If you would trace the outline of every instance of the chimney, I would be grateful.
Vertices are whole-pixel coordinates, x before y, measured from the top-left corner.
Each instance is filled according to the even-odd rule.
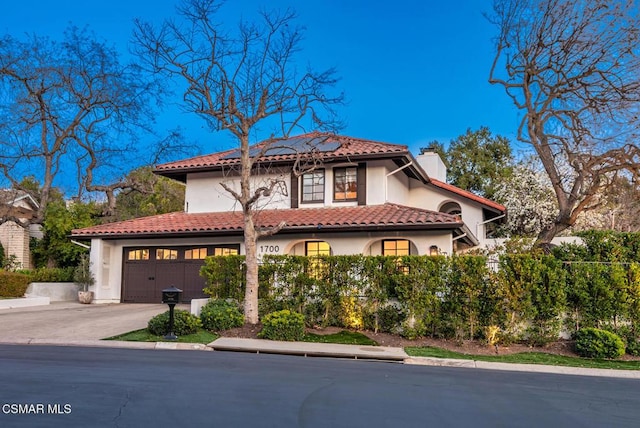
[[[428,149],[421,152],[416,158],[419,164],[425,171],[429,177],[446,183],[446,167],[443,161],[437,153]]]

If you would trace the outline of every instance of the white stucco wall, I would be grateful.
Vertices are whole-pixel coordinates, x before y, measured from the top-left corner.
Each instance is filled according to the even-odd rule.
[[[222,182],[239,193],[239,178],[225,177],[218,173],[196,173],[187,175],[187,184],[185,194],[185,211],[192,213],[231,211],[241,209],[234,197],[221,186]],[[254,189],[260,186],[268,186],[272,180],[277,180],[279,184],[269,198],[261,198],[258,204],[258,209],[265,207],[282,209],[290,207],[290,174],[272,173],[252,177],[252,188]]]
[[[192,213],[203,212],[214,212],[239,210],[239,208],[233,196],[223,189],[220,183],[224,182],[235,190],[239,190],[238,178],[223,177],[221,173],[195,173],[188,175],[185,197],[185,210]],[[397,165],[390,161],[373,161],[367,162],[366,183],[367,205],[377,205],[389,202],[404,205],[410,205],[409,188],[409,179],[403,171],[399,171],[392,175],[388,175],[398,169]],[[267,184],[272,180],[279,180],[283,187],[279,189],[269,198],[261,198],[259,208],[266,207],[276,209],[290,208],[290,174],[278,173],[259,175],[254,178],[254,187]],[[302,181],[299,185],[298,200],[300,208],[321,208],[331,206],[353,206],[358,204],[354,201],[334,202],[333,198],[334,168],[348,166],[354,166],[354,164],[331,164],[323,167],[325,176],[324,199],[323,203],[307,203],[302,201]]]
[[[409,178],[394,162],[385,160],[367,162],[367,205],[376,205],[383,204],[387,202],[403,205],[409,205]]]
[[[473,235],[483,243],[484,237],[484,226],[480,224],[484,221],[483,214],[483,208],[480,204],[465,198],[457,197],[449,192],[441,190],[433,186],[423,185],[415,180],[411,180],[411,188],[409,200],[409,205],[434,211],[440,211],[440,209],[446,202],[455,202],[461,207],[462,219]]]

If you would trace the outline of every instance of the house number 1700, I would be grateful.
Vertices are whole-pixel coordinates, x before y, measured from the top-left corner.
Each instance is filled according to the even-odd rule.
[[[260,252],[263,253],[279,253],[279,249],[280,250],[278,245],[261,245],[260,248]]]

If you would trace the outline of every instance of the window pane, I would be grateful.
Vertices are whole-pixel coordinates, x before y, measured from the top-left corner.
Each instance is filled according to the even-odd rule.
[[[353,167],[349,167],[347,168],[338,168],[334,169],[334,200],[348,200],[357,199],[357,168]]]
[[[330,255],[330,247],[329,243],[322,241],[306,241],[306,255],[311,257],[316,256],[326,256]]]
[[[313,278],[318,279],[322,276],[322,272],[327,268],[326,263],[321,259],[317,258],[321,256],[329,256],[331,251],[329,243],[322,241],[308,241],[305,243],[306,255],[310,258],[308,275]]]
[[[214,256],[221,256],[238,255],[239,253],[238,249],[233,247],[218,247],[214,248]]]
[[[303,185],[302,200],[306,202],[315,201],[324,201],[324,170],[318,170],[303,175]]]
[[[207,248],[196,248],[194,249],[190,249],[185,251],[185,259],[190,260],[201,260],[206,258],[207,256]]]
[[[383,243],[383,249],[382,254],[388,256],[399,256],[410,255],[410,245],[408,240],[384,240]]]
[[[173,260],[177,259],[177,250],[167,249],[157,249],[156,252],[156,260]]]
[[[139,249],[135,250],[129,250],[127,255],[127,259],[130,260],[149,260],[149,250],[147,249]]]

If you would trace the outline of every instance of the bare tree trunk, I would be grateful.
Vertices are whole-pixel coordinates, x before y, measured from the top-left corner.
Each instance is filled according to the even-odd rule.
[[[256,325],[259,321],[258,304],[258,271],[257,246],[257,237],[252,212],[244,213],[244,223],[245,227],[244,232],[245,256],[246,268],[246,283],[244,307],[245,322]]]

